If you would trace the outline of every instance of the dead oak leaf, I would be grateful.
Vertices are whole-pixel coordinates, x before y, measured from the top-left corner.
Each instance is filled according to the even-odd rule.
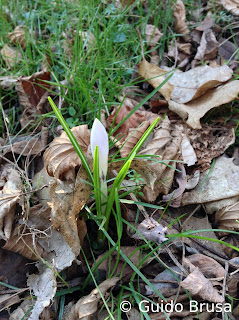
[[[185,7],[183,1],[179,0],[178,0],[175,5],[173,12],[173,15],[175,19],[174,27],[177,34],[182,34],[185,41],[187,42],[190,40],[189,31],[189,30],[186,24],[186,12]]]
[[[201,129],[202,127],[200,123],[200,119],[210,110],[215,107],[217,107],[230,102],[238,98],[239,88],[239,80],[236,80],[220,86],[214,89],[211,89],[198,98],[185,104],[180,104],[175,102],[171,100],[169,102],[169,109],[174,112],[178,114],[181,118],[185,120],[187,119],[186,123],[191,127],[195,129]]]
[[[13,68],[19,61],[23,59],[21,52],[15,48],[13,48],[5,44],[3,48],[1,50],[1,54],[6,64],[9,69]]]
[[[224,208],[215,213],[215,222],[217,223],[217,227],[220,229],[233,230],[239,230],[239,202],[237,202]]]
[[[224,299],[223,298],[213,286],[211,282],[207,279],[204,276],[201,271],[197,268],[195,268],[195,270],[187,276],[184,280],[180,282],[180,284],[183,288],[188,290],[192,296],[198,296],[203,299],[210,302],[219,303],[223,303]]]
[[[155,88],[157,88],[167,77],[168,76],[166,71],[162,69],[161,69],[155,65],[148,62],[144,59],[143,59],[141,63],[139,65],[139,74],[144,78]],[[170,99],[172,91],[173,91],[173,85],[172,85],[168,82],[167,82],[157,91],[159,92],[163,95],[166,100]]]
[[[65,179],[73,181],[75,177],[75,168],[81,166],[81,160],[78,155],[73,146],[66,133],[64,131],[60,137],[55,138],[48,148],[44,154],[44,165],[48,174],[58,179]],[[90,131],[87,125],[83,125],[72,128],[71,130],[74,135],[84,154],[86,154],[90,143]]]
[[[197,67],[186,72],[179,73],[175,72],[173,76],[169,80],[169,82],[174,88],[171,95],[171,100],[178,103],[187,103],[201,96],[208,90],[215,87],[219,84],[228,81],[232,76],[233,71],[229,67],[225,65],[217,68],[213,68],[208,66]]]
[[[217,53],[219,44],[217,40],[216,39],[215,35],[211,29],[207,29],[209,30],[205,30],[202,35],[199,47],[197,48],[197,52],[194,59],[197,60],[211,60],[215,58]]]
[[[81,298],[72,308],[70,312],[67,315],[67,319],[70,320],[74,320],[87,319],[92,315],[98,310],[98,305],[101,299],[101,294],[102,295],[106,298],[107,298],[108,294],[107,292],[115,286],[119,280],[119,277],[114,277],[106,280],[99,284],[98,288],[92,290],[90,294]],[[101,292],[100,296],[99,290]]]

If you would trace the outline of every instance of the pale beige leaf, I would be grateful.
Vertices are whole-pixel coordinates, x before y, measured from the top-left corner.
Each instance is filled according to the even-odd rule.
[[[208,170],[201,174],[199,183],[192,192],[187,192],[183,194],[182,204],[185,205],[199,203],[205,203],[223,199],[227,198],[231,198],[239,195],[239,166],[236,166],[233,162],[233,158],[227,158],[222,156],[216,159],[214,166],[210,171],[210,175]]]
[[[194,254],[187,257],[187,258],[196,268],[197,266],[202,273],[202,274],[208,278],[217,278],[224,277],[225,273],[225,271],[224,269],[217,261],[210,257],[202,254]]]
[[[199,181],[200,177],[200,170],[196,170],[193,175],[188,177],[187,175],[187,184],[185,189],[188,190],[194,189],[197,185]]]
[[[169,82],[174,88],[171,95],[171,100],[172,100],[178,103],[186,103],[197,98],[201,96],[208,90],[215,87],[219,84],[228,81],[232,76],[233,71],[227,66],[225,65],[220,67],[214,68],[207,66],[197,67],[186,72],[176,73],[169,79]]]
[[[149,24],[146,25],[145,34],[147,43],[152,47],[156,46],[158,43],[163,34],[160,32],[158,28],[153,25]]]
[[[58,180],[51,187],[50,192],[52,199],[53,203],[51,217],[52,226],[56,230],[62,235],[66,242],[70,247],[73,252],[76,256],[80,253],[80,238],[78,233],[77,222],[77,216],[87,201],[90,196],[91,190],[91,186],[84,181],[89,181],[89,177],[83,167],[81,167],[77,175],[75,182],[62,181]]]
[[[215,222],[217,223],[217,227],[220,229],[233,230],[239,230],[239,202],[235,202],[237,203],[228,206],[216,212],[215,217]]]
[[[194,58],[196,60],[205,60],[209,59],[211,60],[215,58],[217,53],[219,44],[217,40],[216,39],[215,35],[211,29],[204,31],[202,36],[201,38],[200,45],[197,49],[197,52]]]
[[[238,0],[222,0],[220,1],[224,8],[234,14],[238,16],[239,14],[239,4]]]
[[[197,267],[193,272],[188,275],[187,278],[180,282],[180,285],[185,289],[187,289],[192,296],[198,296],[203,299],[207,301],[218,303],[223,303],[224,299],[223,298],[213,286],[209,280],[208,281]]]
[[[11,313],[9,320],[17,320],[21,319],[25,317],[25,319],[29,319],[27,318],[26,318],[26,314],[30,315],[29,311],[34,305],[34,304],[33,300],[29,299],[25,299],[18,308]]]
[[[174,25],[176,33],[184,35],[184,37],[183,37],[186,42],[190,39],[188,35],[189,35],[189,30],[186,24],[186,14],[185,7],[183,1],[179,0],[178,0],[174,8],[173,15],[175,19],[175,23]]]
[[[141,63],[139,65],[139,74],[144,78],[155,88],[156,88],[166,79],[168,75],[166,71],[161,69],[158,67],[148,62],[144,59],[143,59]],[[167,82],[157,91],[159,92],[163,95],[166,100],[170,99],[172,91],[173,91],[173,86],[168,82]]]
[[[191,144],[190,143],[189,139],[184,135],[182,140],[181,147],[181,151],[184,163],[190,166],[194,165],[197,161],[197,157],[195,152]]]
[[[16,204],[18,203],[23,206],[23,197],[21,194],[23,189],[23,185],[18,171],[12,168],[6,164],[2,171],[2,178],[5,174],[6,181],[7,180],[3,187],[0,191],[0,238],[6,240],[10,238],[12,228],[13,220],[14,222]]]
[[[16,44],[20,44],[23,50],[25,50],[26,46],[26,31],[27,31],[25,26],[21,25],[20,25],[16,27],[13,32],[9,33],[8,35],[11,43]]]
[[[12,90],[18,78],[19,77],[13,76],[7,75],[9,76],[1,76],[0,79],[0,85],[3,89],[8,90]]]
[[[202,127],[200,123],[200,119],[210,110],[215,107],[217,107],[230,102],[238,98],[239,88],[239,80],[235,80],[214,89],[211,89],[198,98],[186,104],[180,104],[175,102],[171,100],[169,102],[169,109],[174,112],[178,114],[182,119],[187,120],[187,124],[191,127],[195,129],[199,129]]]
[[[74,305],[73,306],[71,310],[66,317],[67,320],[86,320],[98,310],[98,305],[101,300],[101,295],[99,294],[99,290],[104,297],[106,299],[109,294],[108,291],[114,287],[119,280],[121,278],[117,277],[113,277],[106,280],[99,284],[98,289],[97,288],[91,291],[92,292],[88,295],[83,297]]]
[[[23,59],[21,52],[15,48],[13,48],[5,44],[3,48],[1,50],[1,54],[8,68],[13,68],[19,61]]]
[[[66,133],[64,131],[60,137],[55,138],[48,148],[44,154],[44,165],[49,175],[61,180],[65,179],[74,180],[75,174],[75,168],[81,166],[81,161]],[[90,131],[87,125],[82,125],[77,127],[72,128],[71,130],[74,135],[84,154],[86,154],[90,143]]]
[[[30,288],[34,294],[37,298],[29,319],[30,320],[34,320],[39,319],[40,314],[41,314],[45,307],[46,307],[50,304],[54,297],[56,292],[57,287],[57,283],[55,277],[55,272],[54,268],[50,268],[44,265],[44,269],[41,273],[37,275],[33,274],[29,276],[27,283]]]

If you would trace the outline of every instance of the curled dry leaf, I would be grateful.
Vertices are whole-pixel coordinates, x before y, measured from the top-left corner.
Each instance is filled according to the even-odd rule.
[[[239,4],[237,0],[221,0],[220,3],[221,4],[222,4],[225,9],[236,15],[239,15]]]
[[[208,90],[215,87],[219,84],[228,81],[232,76],[233,71],[227,65],[215,68],[207,66],[197,67],[186,72],[176,73],[169,79],[169,83],[174,87],[170,99],[178,103],[186,103],[197,98],[201,96]]]
[[[115,135],[118,135],[117,139],[121,138],[123,139],[119,141],[124,141],[128,135],[129,129],[137,128],[141,125],[143,121],[146,121],[150,123],[148,124],[152,124],[155,119],[159,116],[150,112],[142,110],[137,110],[116,130]],[[119,110],[119,107],[115,107],[113,111],[109,117],[106,119],[110,127],[114,121],[114,127],[118,125],[131,111],[132,110],[129,106],[123,105]]]
[[[186,14],[185,7],[182,1],[180,0],[178,0],[174,8],[173,15],[175,19],[175,23],[174,25],[176,33],[184,35],[184,39],[187,43],[190,39],[189,34],[189,30],[186,24]]]
[[[172,192],[167,195],[164,195],[163,197],[163,201],[169,202],[169,206],[177,208],[181,206],[182,195],[185,190],[187,183],[187,178],[185,169],[183,164],[181,163],[177,163],[177,169],[181,170],[180,171],[180,172],[177,171],[175,175],[176,181],[178,185],[178,188]]]
[[[5,90],[12,90],[18,78],[19,77],[13,76],[1,76],[0,79],[0,87],[4,89]]]
[[[66,133],[64,131],[60,137],[55,138],[48,148],[44,154],[44,165],[49,175],[61,180],[65,179],[74,181],[75,175],[75,168],[81,166],[81,161]],[[83,125],[72,128],[71,130],[74,135],[84,154],[86,154],[90,143],[90,131],[87,125]]]
[[[195,152],[189,140],[186,135],[183,135],[183,137],[181,145],[181,151],[184,163],[190,166],[194,165],[197,161],[197,157]]]
[[[200,119],[210,110],[215,107],[217,107],[230,102],[238,98],[239,88],[239,80],[236,80],[220,86],[214,89],[211,89],[198,98],[186,104],[180,104],[175,102],[171,100],[169,102],[169,109],[174,112],[178,114],[182,119],[187,120],[187,124],[194,129],[198,129],[202,128],[200,123]]]
[[[91,291],[92,292],[88,295],[83,297],[72,307],[71,311],[67,314],[66,319],[68,320],[72,320],[89,319],[89,317],[95,313],[98,309],[98,304],[99,304],[101,300],[101,296],[102,294],[106,300],[109,294],[108,291],[111,289],[113,289],[115,285],[116,285],[120,278],[118,277],[114,277],[106,280],[99,284],[98,289],[97,288]],[[101,292],[101,295],[100,294],[99,292]]]
[[[212,169],[201,174],[200,180],[198,184],[195,189],[190,192],[186,192],[183,196],[182,203],[184,205],[199,203],[205,203],[228,198],[231,198],[239,195],[239,166],[236,166],[233,162],[233,158],[227,158],[222,156],[215,160],[215,164]]]
[[[20,25],[16,27],[13,32],[9,33],[8,35],[11,43],[16,44],[20,44],[23,50],[25,50],[26,46],[26,30],[25,26],[21,25]]]
[[[13,311],[10,316],[9,320],[18,320],[24,318],[29,311],[34,305],[34,302],[32,300],[28,299],[27,299],[23,301],[18,308]]]
[[[161,84],[162,84],[164,80],[168,77],[168,75],[166,71],[148,62],[144,59],[143,60],[139,65],[139,74],[144,78],[155,88],[156,88]],[[166,82],[158,91],[166,100],[170,99],[172,91],[173,91],[173,85],[172,85],[168,82]]]
[[[89,177],[83,167],[81,167],[77,175],[75,182],[62,181],[58,180],[51,186],[50,193],[53,202],[52,207],[51,220],[53,228],[58,231],[63,237],[67,243],[70,247],[73,253],[77,256],[80,252],[80,238],[78,232],[77,223],[77,216],[82,208],[85,204],[90,196],[91,190],[91,186],[84,181],[89,181]],[[86,232],[85,227],[83,230],[79,230],[79,232]]]
[[[160,32],[158,28],[153,25],[149,24],[146,25],[145,34],[147,43],[152,47],[156,46],[158,43],[163,34]]]
[[[3,48],[1,50],[1,54],[6,64],[9,69],[13,68],[19,61],[23,59],[21,52],[15,48],[13,48],[5,44]]]
[[[146,240],[153,241],[157,243],[157,244],[161,244],[163,242],[167,240],[167,238],[165,238],[165,234],[167,233],[167,227],[164,227],[151,217],[149,217],[141,222],[137,228],[137,231],[140,233],[135,233],[132,237],[132,238],[141,240],[143,239],[142,237],[146,238]],[[141,233],[142,235],[142,236],[140,235]]]
[[[223,267],[215,260],[212,258],[202,254],[194,254],[189,256],[185,259],[188,259],[194,266],[199,268],[199,269],[205,277],[212,278],[217,278],[224,277],[225,273],[225,271]]]
[[[18,171],[12,168],[7,164],[3,169],[1,178],[7,180],[4,184],[3,188],[0,192],[0,238],[6,240],[10,238],[12,229],[13,222],[15,217],[15,211],[17,202],[22,206],[24,206],[24,201],[21,195],[23,189],[23,185]]]
[[[180,284],[183,288],[188,290],[192,296],[198,296],[204,300],[216,303],[223,303],[224,299],[223,298],[213,286],[211,282],[205,278],[201,271],[197,268],[195,268],[195,270],[187,276],[187,278],[180,282]]]
[[[22,116],[20,120],[22,128],[23,127],[31,126],[37,119],[37,116],[43,114],[43,107],[46,102],[49,95],[50,95],[48,91],[50,89],[50,85],[45,81],[50,81],[51,77],[50,72],[46,71],[40,71],[28,77],[20,77],[16,83],[16,91],[17,91],[20,104],[22,106],[23,110]]]
[[[204,31],[202,36],[201,39],[199,47],[197,48],[197,52],[194,58],[196,60],[211,60],[215,58],[217,53],[219,44],[217,40],[216,39],[215,35],[211,29],[209,29]]]
[[[237,202],[224,208],[215,213],[215,222],[217,223],[217,227],[220,229],[233,230],[239,230],[239,202]]]

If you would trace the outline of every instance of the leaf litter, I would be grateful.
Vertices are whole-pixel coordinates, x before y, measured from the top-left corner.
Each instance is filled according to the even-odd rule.
[[[229,232],[239,230],[239,204],[238,167],[232,154],[236,138],[236,123],[232,116],[226,117],[224,113],[238,102],[239,85],[235,72],[237,68],[236,47],[217,27],[215,18],[209,12],[203,21],[188,23],[184,2],[178,0],[172,7],[173,29],[177,36],[165,46],[164,59],[159,55],[159,45],[164,39],[163,31],[153,24],[146,24],[142,31],[149,54],[139,63],[137,71],[144,83],[123,89],[118,99],[120,106],[113,106],[105,122],[107,131],[119,126],[110,137],[113,146],[110,152],[118,161],[109,163],[108,178],[112,180],[123,164],[119,156],[126,158],[151,124],[159,115],[160,121],[138,153],[139,158],[132,161],[132,172],[123,181],[119,193],[128,192],[120,205],[123,218],[133,226],[124,228],[119,250],[99,252],[89,245],[89,240],[96,237],[97,229],[89,218],[89,212],[94,207],[93,188],[78,156],[65,132],[53,136],[49,129],[53,122],[44,115],[51,111],[47,97],[53,95],[60,108],[65,105],[64,98],[59,97],[59,90],[51,86],[52,74],[47,66],[29,76],[4,76],[0,78],[0,85],[3,90],[15,90],[21,110],[20,126],[23,131],[15,136],[8,135],[1,139],[0,224],[1,250],[9,250],[35,262],[38,270],[28,275],[27,285],[31,295],[20,293],[15,301],[2,289],[1,295],[16,305],[26,299],[14,312],[12,308],[10,319],[20,319],[31,309],[27,319],[56,318],[56,311],[52,307],[57,300],[55,296],[59,288],[68,288],[61,275],[66,276],[66,281],[83,281],[86,277],[86,264],[81,252],[83,248],[91,267],[97,266],[97,287],[93,283],[74,300],[68,291],[64,319],[85,319],[91,316],[109,316],[110,296],[117,297],[121,284],[126,284],[136,270],[140,270],[150,283],[166,297],[167,301],[182,302],[185,308],[181,313],[170,312],[172,319],[192,320],[195,314],[189,309],[188,298],[184,289],[195,299],[211,304],[228,302],[227,294],[238,300],[238,250],[238,235]],[[26,51],[30,35],[34,42],[38,40],[35,32],[31,35],[24,25],[18,25],[9,35],[11,46],[5,44],[1,51],[2,59],[9,71],[23,59],[19,46]],[[86,124],[71,128],[92,169],[92,155],[90,149],[90,130]],[[69,45],[75,45],[78,31],[72,30],[61,34],[62,48],[71,59],[73,54]],[[86,52],[96,48],[96,39],[92,31],[79,31],[79,35]],[[155,302],[160,298],[145,281],[140,281],[137,289]],[[219,5],[238,16],[238,6],[235,1],[220,1]],[[159,91],[128,118],[129,113],[156,87]],[[158,245],[157,251],[146,257],[148,251],[140,248],[144,241]],[[205,312],[205,308],[199,312],[200,319],[215,319],[221,312]],[[149,314],[151,319],[166,319],[161,311]],[[181,231],[184,235],[173,239],[170,244],[164,243]],[[199,238],[186,237],[193,229]],[[113,239],[116,231],[112,221],[110,233]],[[231,316],[236,317],[238,312],[236,304]],[[93,260],[89,252],[93,252],[97,258]],[[217,116],[209,119],[213,111]],[[232,246],[228,247],[220,241],[224,241]],[[225,230],[216,233],[215,228]],[[114,302],[110,307],[118,309]],[[135,318],[140,316],[136,308]],[[15,158],[21,156],[21,163]],[[122,125],[117,126],[127,117]],[[129,292],[122,287],[124,293]]]

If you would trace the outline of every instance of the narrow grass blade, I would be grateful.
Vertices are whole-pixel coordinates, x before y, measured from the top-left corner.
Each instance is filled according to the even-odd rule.
[[[62,115],[60,111],[55,104],[51,98],[52,97],[48,97],[49,102],[58,119],[67,135],[69,138],[75,150],[80,158],[85,169],[93,185],[93,177],[89,166],[84,154],[81,149],[75,137],[68,126]]]

